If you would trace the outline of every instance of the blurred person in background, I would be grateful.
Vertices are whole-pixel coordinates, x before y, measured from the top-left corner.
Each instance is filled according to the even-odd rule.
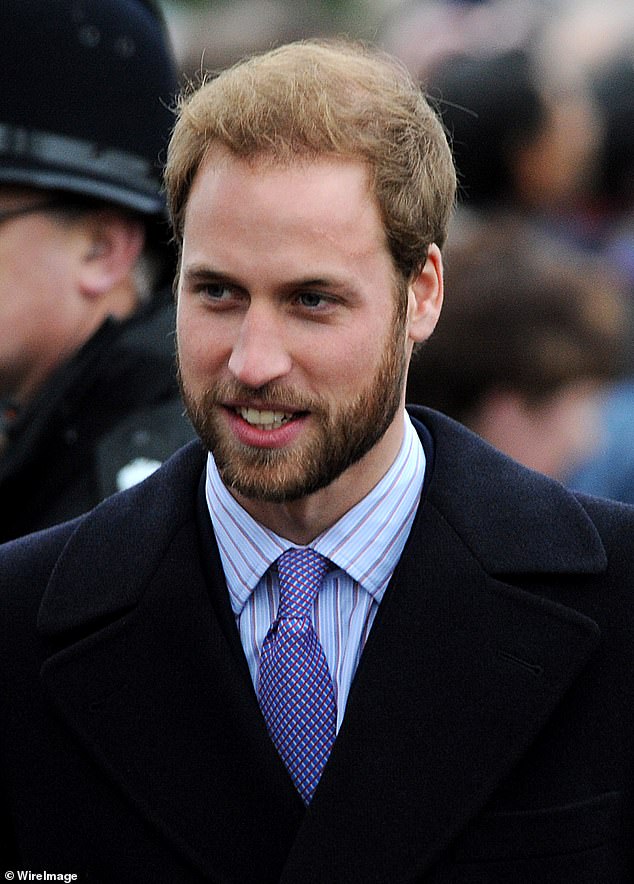
[[[430,72],[427,85],[430,92],[437,100],[439,110],[450,135],[459,178],[459,201],[481,211],[508,209],[520,211],[543,223],[556,219],[563,213],[576,212],[594,177],[602,131],[598,114],[590,94],[580,89],[551,92],[540,79],[530,52],[518,48],[502,53],[448,56]]]
[[[544,32],[536,57],[544,69],[554,70],[554,76],[584,82],[592,93],[602,121],[603,134],[595,173],[585,202],[560,230],[603,264],[607,261],[615,265],[625,279],[630,307],[634,304],[634,5],[616,0],[566,1],[558,5]],[[567,479],[570,486],[585,492],[634,503],[634,341],[630,335],[628,342],[628,374],[603,394],[598,419],[601,444]]]
[[[522,212],[549,226],[565,225],[568,217],[578,212],[593,187],[603,136],[603,120],[589,82],[574,71],[572,63],[558,64],[550,58],[555,48],[549,41],[552,20],[562,20],[561,2],[534,0],[410,0],[387,16],[380,36],[385,46],[399,56],[435,100],[450,135],[459,177],[459,201],[479,211],[491,211],[501,207]]]
[[[504,214],[484,219],[463,210],[454,226],[454,234],[445,251],[445,285],[449,294],[437,329],[412,360],[407,390],[408,401],[438,409],[464,424],[499,449],[529,467],[561,480],[600,445],[599,401],[609,382],[623,371],[628,329],[625,291],[618,276],[592,264],[589,258],[536,230],[522,218]]]
[[[571,488],[586,493],[634,504],[634,382],[631,375],[604,391],[597,415],[597,424],[600,428],[598,445],[566,476],[566,482]]]
[[[382,38],[432,92],[450,134],[460,180],[460,204],[481,215],[495,215],[501,211],[520,214],[568,250],[573,248],[584,265],[587,258],[600,268],[610,266],[620,275],[619,285],[631,311],[634,297],[634,5],[616,0],[558,0],[554,2],[524,2],[520,0],[484,0],[475,3],[449,0],[415,0],[398,6],[387,19]],[[579,490],[634,503],[634,346],[631,335],[624,341],[626,357],[617,385],[603,384],[590,412],[581,405],[591,401],[583,395],[566,422],[561,404],[550,413],[552,432],[555,413],[559,418],[558,438],[564,443],[572,470],[565,481]],[[563,475],[552,445],[550,456],[536,444],[529,454],[545,471]],[[528,455],[516,446],[522,436],[508,424],[506,434],[496,437],[503,448],[510,447],[522,461]],[[576,469],[573,462],[585,452],[579,444],[579,418],[584,411],[595,431],[583,436],[586,456]],[[611,299],[599,281],[595,298],[597,317],[611,310]],[[522,412],[528,427],[536,427],[536,408]],[[518,277],[511,287],[523,292],[526,286]],[[536,253],[531,259],[535,273],[542,256]],[[433,347],[442,346],[442,327]],[[453,413],[462,414],[462,409],[452,402]],[[428,394],[430,379],[424,378],[424,389]]]
[[[585,192],[585,200],[561,231],[595,254],[604,254],[616,261],[627,275],[634,292],[634,5],[616,0],[561,0],[554,7],[533,50],[534,64],[541,69],[544,81],[573,83],[590,95],[599,118],[601,135],[595,164]]]
[[[161,159],[174,118],[169,108],[179,84],[162,20],[149,0],[6,0],[0,12],[0,67],[3,98],[0,104],[0,501],[0,541],[79,515],[112,492],[140,480],[192,434],[181,407],[175,378],[169,284],[174,270],[161,187]]]
[[[548,0],[403,0],[390,7],[383,17],[379,30],[379,42],[402,61],[416,79],[426,83],[431,71],[446,59],[458,56],[490,56],[513,51],[527,46],[541,30],[547,14],[552,16],[552,3]]]

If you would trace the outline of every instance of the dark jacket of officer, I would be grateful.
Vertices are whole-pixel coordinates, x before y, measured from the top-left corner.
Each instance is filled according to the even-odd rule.
[[[173,353],[173,312],[167,294],[126,322],[107,321],[73,358],[61,366],[23,413],[14,414],[10,406],[5,407],[0,441],[0,542],[46,527],[87,511],[111,493],[136,483],[158,467],[175,449],[194,436],[193,431],[184,414],[178,390]]]

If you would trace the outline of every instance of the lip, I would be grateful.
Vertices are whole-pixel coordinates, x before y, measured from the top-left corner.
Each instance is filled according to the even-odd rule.
[[[227,417],[230,428],[236,439],[242,444],[250,447],[272,449],[282,448],[292,444],[303,430],[309,417],[309,413],[299,411],[286,407],[268,405],[260,405],[252,403],[226,404],[222,408]],[[248,408],[260,410],[285,412],[283,413],[293,415],[290,420],[276,428],[264,430],[248,422],[238,413],[237,408]]]

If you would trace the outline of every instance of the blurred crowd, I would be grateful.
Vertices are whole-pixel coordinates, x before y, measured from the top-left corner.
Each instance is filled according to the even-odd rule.
[[[579,489],[634,502],[634,342],[631,319],[634,306],[634,4],[613,0],[303,0],[210,0],[193,3],[147,0],[113,2],[125,26],[91,18],[90,3],[11,1],[3,13],[3,82],[12,99],[0,120],[0,273],[4,344],[0,350],[0,539],[69,517],[153,470],[192,430],[183,422],[174,367],[168,280],[175,269],[164,222],[159,163],[172,120],[169,108],[180,85],[203,72],[220,70],[246,53],[302,37],[338,34],[371,40],[401,60],[431,97],[451,138],[460,183],[455,222],[446,251],[445,308],[435,335],[417,354],[410,373],[409,400],[442,409],[514,457]],[[53,289],[48,306],[33,308],[25,294],[33,266],[47,267],[31,285],[58,288],[60,282],[38,256],[10,244],[45,243],[45,232],[56,254],[88,242],[88,258],[63,283],[75,296],[72,315]],[[95,220],[113,236],[94,238]],[[114,54],[108,55],[108,28],[114,29]],[[56,339],[52,333],[68,313],[66,326]],[[122,269],[112,286],[114,255]],[[139,292],[139,261],[146,281]]]
[[[634,409],[631,317],[634,292],[634,6],[609,0],[534,2],[499,0],[446,2],[412,2],[399,6],[386,23],[381,42],[415,73],[434,100],[451,137],[460,184],[457,218],[446,255],[446,299],[439,329],[412,367],[409,398],[443,409],[522,462],[589,492],[634,501],[634,470],[630,464],[634,438]]]

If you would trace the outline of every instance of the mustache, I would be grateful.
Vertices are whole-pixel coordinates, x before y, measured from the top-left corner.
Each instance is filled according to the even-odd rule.
[[[279,407],[284,406],[295,411],[322,413],[328,409],[321,397],[312,396],[289,386],[271,383],[255,388],[243,384],[238,381],[226,380],[217,382],[203,391],[198,398],[205,409],[215,405],[221,405],[228,402],[257,402],[259,407]],[[183,379],[179,372],[179,381],[183,390]]]

